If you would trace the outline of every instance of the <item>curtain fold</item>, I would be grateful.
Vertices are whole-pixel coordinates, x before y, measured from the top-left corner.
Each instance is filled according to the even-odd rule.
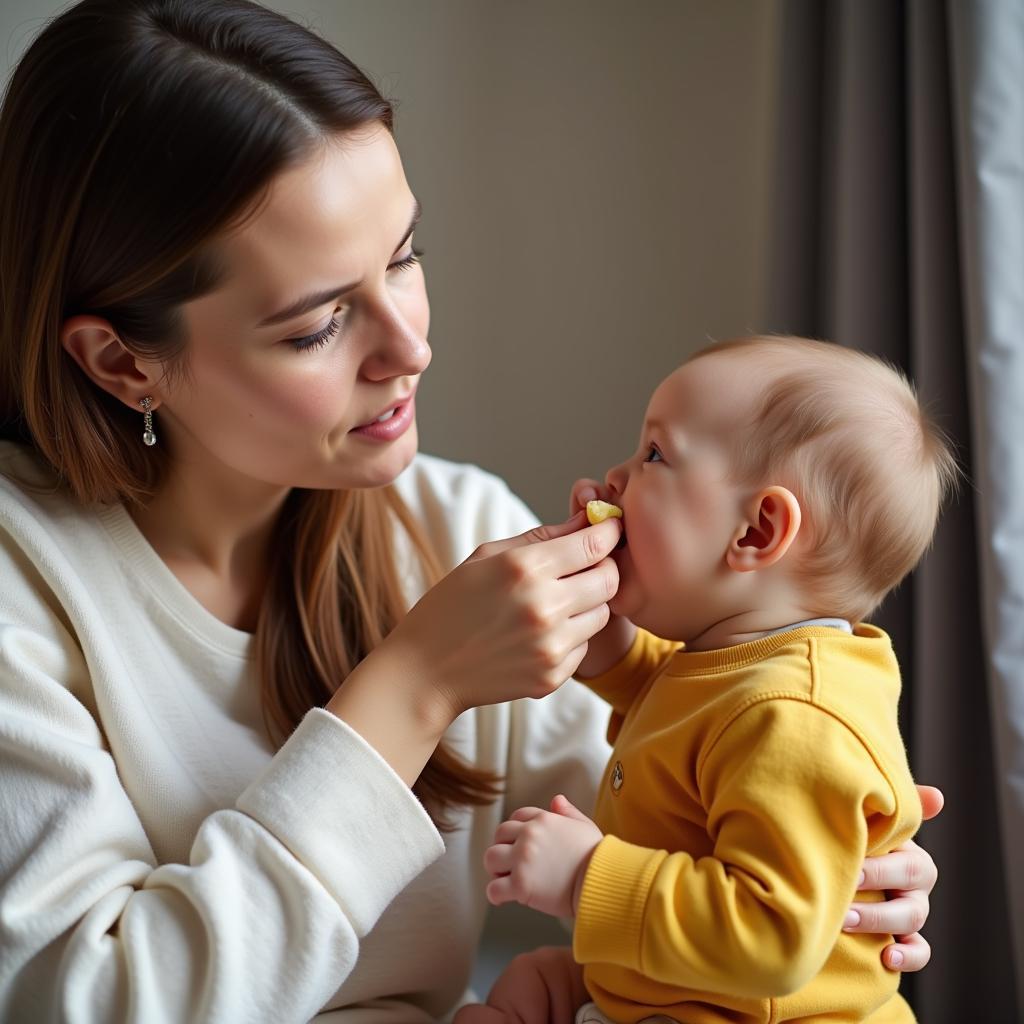
[[[1011,812],[1001,781],[1014,778],[1021,797],[1020,731],[1001,723],[1008,714],[1024,720],[1008,695],[1024,676],[1020,659],[993,673],[982,637],[982,581],[986,624],[997,620],[1008,648],[1024,640],[1019,591],[996,593],[976,554],[989,547],[988,475],[1011,465],[992,443],[994,434],[1013,437],[1014,419],[997,411],[975,361],[989,359],[977,346],[969,286],[976,265],[976,236],[963,207],[963,135],[954,131],[954,76],[958,105],[963,82],[960,34],[976,60],[989,44],[968,34],[957,21],[974,17],[974,5],[952,2],[949,9],[934,0],[787,0],[780,7],[779,100],[769,259],[768,329],[822,337],[878,354],[903,367],[916,383],[922,399],[955,443],[970,482],[943,515],[933,548],[913,576],[887,600],[876,620],[892,635],[904,676],[901,722],[917,780],[942,787],[948,800],[942,816],[923,827],[920,839],[939,863],[940,877],[926,931],[934,956],[926,972],[905,978],[902,989],[927,1024],[1021,1021],[1013,979],[1012,930],[1005,889],[1024,836],[1010,831],[1003,846],[997,823]],[[1018,282],[1024,282],[1020,249],[998,249]],[[1016,390],[1018,418],[1024,408],[1024,381],[1005,379],[1003,389],[1007,404]],[[1024,309],[1019,331],[1002,339],[1024,356]],[[1020,195],[1001,207],[1003,219],[1021,218]],[[1020,527],[1020,492],[1003,506]],[[1003,123],[1006,110],[990,111],[991,123]],[[1002,169],[1014,164],[1005,152],[995,161]],[[997,758],[992,736],[1004,733]]]
[[[1024,840],[1024,446],[1024,199],[1024,5],[1012,0],[975,0],[971,4],[949,3],[960,207],[960,242],[973,430],[982,592],[982,619],[987,650],[1002,840],[1006,864],[1019,869]],[[1006,872],[1018,993],[1024,993],[1024,881],[1018,869]]]

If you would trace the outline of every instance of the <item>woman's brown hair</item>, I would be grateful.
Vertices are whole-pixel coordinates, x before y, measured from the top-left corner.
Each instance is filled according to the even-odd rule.
[[[84,312],[107,318],[129,351],[187,374],[187,344],[180,307],[217,287],[223,276],[209,242],[253,212],[277,174],[309,157],[331,136],[378,124],[392,130],[392,108],[360,70],[326,41],[282,16],[247,0],[83,0],[52,21],[34,41],[11,77],[0,113],[0,435],[32,446],[81,502],[143,503],[157,489],[174,453],[140,444],[139,415],[92,383],[64,350],[59,336],[64,319]],[[348,492],[293,489],[282,513],[254,641],[265,723],[273,743],[281,743],[310,707],[325,703],[358,662],[385,637],[407,609],[394,559],[394,530],[408,533],[429,582],[441,573],[427,540],[393,488]],[[441,744],[413,788],[442,828],[454,807],[492,802],[501,780],[465,763]]]

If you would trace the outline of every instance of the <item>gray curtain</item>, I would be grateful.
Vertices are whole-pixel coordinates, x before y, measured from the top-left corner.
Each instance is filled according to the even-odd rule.
[[[1008,900],[1008,881],[1020,886],[1021,810],[1024,787],[1022,578],[1007,579],[1006,549],[1011,517],[1021,533],[1024,480],[1020,421],[1024,407],[1024,340],[1021,149],[1024,48],[1019,0],[1002,4],[927,0],[783,0],[773,221],[770,245],[769,329],[822,337],[883,355],[906,369],[942,426],[954,438],[970,482],[942,520],[932,552],[875,618],[893,637],[904,675],[903,726],[917,780],[942,787],[948,801],[942,816],[923,827],[920,839],[939,863],[940,875],[926,932],[934,957],[924,973],[906,978],[902,989],[927,1024],[1021,1021],[1014,977],[1013,928],[1021,929],[1021,891]],[[1016,109],[1016,123],[1007,121],[1010,100],[977,97],[991,75],[989,47],[1000,16],[1012,26],[1000,53],[1017,81],[1001,80]],[[1016,173],[1015,193],[986,194],[986,175]],[[993,316],[994,290],[1011,279],[1017,306]],[[1001,136],[1017,139],[1010,156],[984,152]],[[991,233],[1008,221],[1013,243],[997,250]],[[1008,489],[991,489],[1004,473],[1014,479],[1015,509]]]

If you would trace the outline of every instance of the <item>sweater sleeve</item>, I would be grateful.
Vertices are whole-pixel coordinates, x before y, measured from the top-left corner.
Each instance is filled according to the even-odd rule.
[[[741,712],[712,745],[697,769],[713,847],[712,855],[695,859],[686,853],[642,848],[608,835],[599,845],[584,876],[573,948],[580,963],[615,963],[663,983],[749,998],[774,998],[799,989],[821,969],[840,933],[843,917],[854,894],[872,819],[896,814],[896,793],[859,737],[826,710],[799,699],[765,699]]]
[[[681,643],[662,639],[642,629],[638,629],[629,651],[616,665],[601,675],[581,680],[585,686],[609,704],[612,709],[612,715],[608,725],[607,738],[610,743],[614,742],[622,723],[632,704],[647,682],[681,647]]]
[[[394,896],[443,851],[443,842],[417,800],[379,755],[338,718],[314,709],[232,808],[214,811],[200,824],[187,863],[158,864],[91,705],[89,667],[62,614],[19,572],[18,552],[0,547],[3,588],[0,608],[0,1020],[187,1022],[238,1020],[308,1021],[337,989],[355,964],[361,940]]]

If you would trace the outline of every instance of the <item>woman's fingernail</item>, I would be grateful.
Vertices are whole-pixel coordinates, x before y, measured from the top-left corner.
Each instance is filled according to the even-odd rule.
[[[892,968],[896,969],[902,966],[904,960],[904,956],[902,952],[898,950],[893,950],[889,956],[889,963]]]
[[[849,928],[857,926],[860,922],[861,918],[859,912],[852,910],[848,910],[845,916],[843,924],[843,928]]]
[[[580,490],[579,499],[584,503],[590,500],[595,500],[597,497],[597,491],[593,488],[588,487]]]
[[[858,879],[857,885],[858,889],[862,887],[866,879],[866,875],[865,871],[861,870]]]

